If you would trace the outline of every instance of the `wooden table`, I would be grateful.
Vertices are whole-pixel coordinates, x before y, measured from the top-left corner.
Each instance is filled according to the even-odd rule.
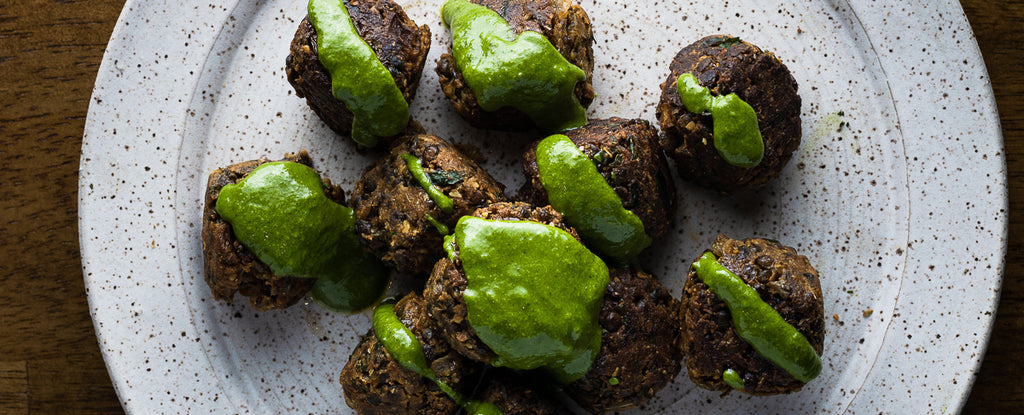
[[[54,413],[118,413],[122,411],[104,365],[89,316],[81,268],[77,227],[77,182],[81,139],[92,88],[105,45],[123,5],[123,0],[3,0],[0,5],[0,175],[0,414]],[[1010,237],[1004,285],[993,336],[980,373],[964,413],[1020,413],[1024,405],[1024,383],[1016,379],[1024,370],[1024,360],[1018,356],[1024,337],[1024,199],[1024,3],[1011,0],[963,0],[963,6],[975,32],[992,79],[1004,133],[1010,189]]]

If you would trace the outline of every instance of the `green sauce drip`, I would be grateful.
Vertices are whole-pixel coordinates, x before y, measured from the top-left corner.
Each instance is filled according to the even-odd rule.
[[[513,107],[528,115],[539,128],[545,131],[560,131],[585,125],[587,121],[585,111],[574,94],[575,85],[587,78],[584,71],[566,60],[542,34],[528,30],[516,36],[507,23],[500,15],[485,7],[462,0],[448,0],[442,8],[443,21],[451,27],[453,56],[457,66],[473,91],[481,108],[487,111],[494,111],[507,106]]]
[[[710,111],[713,121],[714,145],[720,156],[728,163],[740,167],[748,168],[756,166],[761,162],[764,152],[764,143],[759,128],[756,114],[751,106],[734,94],[722,96],[712,96],[708,88],[703,87],[692,74],[686,73],[677,78],[677,90],[684,105],[689,112],[699,114]]]
[[[639,218],[631,211],[624,209],[620,198],[600,174],[595,164],[565,135],[556,134],[548,137],[539,143],[536,151],[539,174],[543,187],[547,190],[550,205],[563,214],[567,222],[575,228],[587,245],[620,262],[626,262],[634,258],[651,243]]]
[[[331,75],[333,93],[354,115],[351,133],[352,139],[361,146],[372,147],[377,144],[378,138],[397,135],[406,127],[409,117],[409,107],[390,72],[383,66],[370,46],[358,35],[343,0],[310,0],[308,4],[308,16],[317,33],[317,50],[319,59]]]
[[[748,285],[739,277],[722,266],[711,252],[707,252],[693,265],[698,277],[709,286],[710,290],[728,306],[733,319],[734,327],[741,338],[747,342],[760,354],[797,379],[806,383],[817,377],[822,368],[822,362],[814,349],[804,335],[786,321],[770,306],[763,301],[755,290]]]
[[[425,214],[425,219],[433,225],[438,232],[442,235],[446,235],[450,234],[449,228],[444,224],[440,222],[428,214]]]
[[[723,372],[723,379],[726,383],[728,385],[734,389],[741,390],[745,390],[745,384],[742,378],[739,373],[732,369],[728,369]]]
[[[445,393],[461,406],[465,408],[468,414],[491,415],[501,415],[502,411],[493,404],[467,400],[459,393],[438,379],[426,360],[422,345],[409,328],[405,326],[394,312],[395,301],[392,297],[383,301],[374,311],[372,322],[375,335],[391,356],[403,367],[431,380]]]
[[[264,164],[255,169],[239,183],[226,185],[221,189],[215,209],[231,226],[235,237],[250,250],[276,275],[318,279],[313,288],[313,297],[333,311],[351,312],[368,307],[380,298],[387,285],[389,273],[378,261],[363,252],[354,230],[355,221],[352,210],[328,199],[325,195],[320,177],[314,170],[304,165],[292,162],[274,162]]]
[[[541,223],[522,221],[498,221],[466,216],[458,221],[454,234],[446,237],[445,249],[454,257],[452,242],[456,243],[468,283],[463,295],[467,308],[469,322],[478,336],[497,356],[491,364],[523,370],[543,367],[560,382],[568,383],[581,377],[588,371],[600,347],[601,337],[598,315],[608,281],[608,270],[604,263],[567,232]]]
[[[410,172],[421,186],[435,203],[444,213],[449,214],[453,212],[453,201],[441,191],[438,187],[434,185],[429,176],[425,172],[419,159],[409,153],[405,153],[401,155],[405,161]]]

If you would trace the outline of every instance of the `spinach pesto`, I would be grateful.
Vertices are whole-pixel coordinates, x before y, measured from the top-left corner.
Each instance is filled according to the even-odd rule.
[[[762,160],[764,153],[764,142],[760,132],[756,114],[751,106],[734,94],[713,97],[708,88],[701,86],[694,75],[686,73],[677,78],[677,91],[688,112],[699,114],[709,111],[713,119],[714,145],[720,156],[728,163],[739,167],[748,168],[758,165]]]
[[[770,306],[762,301],[758,293],[740,278],[720,264],[712,253],[707,252],[692,264],[699,279],[704,282],[717,297],[726,303],[732,316],[734,327],[738,334],[760,354],[798,380],[806,383],[817,377],[822,368],[822,362],[814,349],[804,335],[787,322]],[[722,375],[730,386],[737,387],[728,380],[731,376]],[[738,374],[732,380],[740,378]]]
[[[407,168],[422,188],[426,191],[429,196],[442,211],[447,214],[452,213],[454,208],[453,201],[438,188],[432,181],[430,176],[424,171],[420,159],[408,153],[404,153],[400,156],[405,160]],[[428,216],[430,221],[437,226],[438,222],[433,218]]]
[[[370,47],[357,33],[343,0],[310,0],[308,4],[308,17],[317,34],[317,53],[320,61],[331,75],[332,91],[335,97],[344,103],[353,114],[352,139],[362,147],[374,147],[380,137],[395,136],[404,129],[409,120],[409,106],[390,73],[384,66]]]
[[[220,191],[215,208],[218,214],[231,225],[234,236],[276,275],[306,278],[317,278],[312,290],[313,299],[331,311],[352,312],[368,307],[378,300],[387,286],[389,274],[385,267],[376,260],[363,252],[354,232],[354,218],[352,210],[328,199],[325,195],[320,177],[314,170],[302,164],[291,162],[271,162],[259,166],[238,183],[224,186]]]
[[[609,279],[608,270],[604,263],[566,231],[541,223],[525,221],[501,221],[465,216],[458,221],[454,234],[446,237],[445,246],[449,256],[455,258],[455,244],[467,279],[467,287],[463,294],[467,309],[467,318],[476,335],[496,354],[491,364],[522,370],[544,368],[560,382],[568,383],[581,377],[588,371],[601,346],[601,329],[598,323],[598,314]]]
[[[589,246],[620,262],[626,262],[632,259],[651,243],[643,224],[634,213],[623,208],[622,201],[598,171],[594,163],[565,135],[557,134],[546,138],[538,144],[536,152],[540,180],[547,193],[550,205],[563,214],[567,222],[571,224]]]
[[[487,111],[494,111],[506,106],[513,107],[526,114],[542,130],[552,132],[574,128],[587,124],[585,110],[574,94],[576,84],[587,79],[584,71],[566,60],[542,34],[529,30],[516,36],[505,20],[496,12],[465,0],[447,0],[442,9],[443,22],[452,29],[452,52],[456,65],[474,93],[481,108]]]
[[[467,414],[474,415],[501,415],[502,411],[491,403],[471,401],[467,399],[447,385],[437,377],[426,360],[422,345],[411,330],[403,324],[394,311],[395,302],[393,298],[388,298],[375,308],[373,315],[372,324],[374,333],[380,342],[391,356],[396,361],[403,367],[412,371],[432,381],[446,394],[466,410]]]

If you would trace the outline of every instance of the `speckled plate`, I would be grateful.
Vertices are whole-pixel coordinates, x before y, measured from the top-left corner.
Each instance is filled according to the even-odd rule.
[[[823,374],[799,393],[759,399],[735,393],[725,397],[697,388],[683,374],[636,413],[802,413],[955,412],[963,404],[984,351],[1000,289],[1005,243],[1007,198],[1001,135],[988,77],[968,22],[957,2],[806,1],[704,1],[648,2],[584,0],[596,34],[595,102],[588,115],[653,118],[660,83],[668,76],[667,64],[681,47],[708,34],[730,33],[775,52],[791,69],[800,86],[804,142],[779,179],[763,191],[724,198],[678,181],[680,216],[671,235],[645,256],[647,267],[678,295],[687,265],[721,232],[734,237],[769,236],[799,249],[821,271],[827,321]],[[102,352],[124,407],[131,413],[348,413],[337,377],[358,337],[368,329],[368,314],[334,315],[307,301],[282,312],[254,312],[242,298],[232,306],[213,300],[204,282],[200,239],[201,203],[208,172],[228,163],[308,149],[318,167],[348,190],[370,159],[330,132],[292,91],[282,69],[291,36],[304,13],[305,2],[273,0],[192,5],[132,0],[125,6],[99,71],[84,136],[80,184],[80,236],[89,302]],[[400,0],[414,20],[432,28],[433,46],[412,113],[431,133],[482,148],[488,169],[511,190],[520,186],[519,153],[529,137],[473,129],[456,116],[439,90],[433,65],[449,38],[439,19],[440,0]]]

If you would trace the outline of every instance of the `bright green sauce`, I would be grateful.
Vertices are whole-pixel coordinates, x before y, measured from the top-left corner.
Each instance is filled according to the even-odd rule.
[[[379,299],[387,285],[389,273],[379,262],[363,253],[354,231],[354,217],[351,209],[329,200],[324,193],[319,175],[312,168],[293,162],[274,162],[261,165],[238,183],[224,186],[221,190],[215,207],[219,215],[231,225],[234,236],[276,275],[318,279],[313,288],[313,297],[331,310],[349,312],[368,307]]]
[[[763,301],[755,290],[745,283],[742,279],[719,264],[712,253],[708,252],[692,265],[698,276],[716,296],[726,303],[732,316],[734,327],[741,338],[747,342],[760,354],[802,382],[808,382],[817,377],[822,368],[822,362],[814,349],[804,335],[786,321],[770,306]]]
[[[391,356],[403,367],[431,380],[444,392],[458,404],[466,409],[467,414],[478,415],[501,415],[502,411],[493,404],[468,400],[436,377],[426,360],[422,345],[409,328],[405,326],[394,312],[395,300],[390,298],[380,304],[374,311],[372,322],[375,335]]]
[[[448,0],[442,8],[443,21],[451,27],[453,57],[458,68],[474,93],[481,108],[487,111],[494,111],[506,106],[513,107],[528,115],[541,130],[554,132],[582,126],[587,123],[585,110],[574,95],[575,84],[586,79],[584,71],[566,60],[542,34],[529,30],[516,36],[504,19],[492,10],[463,0]]]
[[[368,44],[358,35],[342,0],[310,0],[308,4],[308,16],[317,33],[317,50],[319,59],[331,75],[333,93],[354,115],[351,133],[352,139],[361,146],[372,147],[377,144],[378,138],[397,135],[406,127],[409,117],[409,107],[390,73],[379,60]]]
[[[446,235],[450,234],[450,229],[444,224],[434,218],[430,214],[425,214],[425,219],[433,225],[438,232],[442,235]]]
[[[453,235],[447,236],[445,245],[450,257],[454,256],[452,243],[456,243],[468,283],[463,295],[467,308],[469,322],[478,336],[497,356],[491,364],[523,370],[544,368],[560,382],[567,383],[583,376],[589,369],[600,347],[601,335],[598,316],[608,278],[608,269],[600,259],[588,250],[566,231],[540,223],[523,221],[498,221],[466,216],[460,219]]]
[[[726,383],[728,385],[734,389],[742,390],[745,389],[745,383],[739,373],[732,369],[728,369],[723,372],[723,379]]]
[[[550,205],[563,214],[567,222],[575,228],[588,246],[620,262],[625,262],[632,259],[651,243],[639,218],[631,211],[624,209],[620,198],[600,174],[592,161],[565,135],[556,134],[548,137],[539,143],[536,151],[539,174],[543,186],[547,192]]]
[[[453,212],[453,201],[446,195],[432,182],[430,177],[425,172],[422,166],[420,159],[408,153],[403,153],[402,156],[410,172],[420,185],[427,193],[429,196],[442,211],[449,214]]]
[[[759,128],[756,114],[751,106],[734,94],[722,96],[712,96],[708,88],[703,87],[692,74],[686,73],[677,78],[677,90],[684,105],[689,112],[699,114],[710,111],[713,121],[714,145],[720,156],[728,163],[739,167],[750,168],[759,164],[764,155],[764,143]]]

